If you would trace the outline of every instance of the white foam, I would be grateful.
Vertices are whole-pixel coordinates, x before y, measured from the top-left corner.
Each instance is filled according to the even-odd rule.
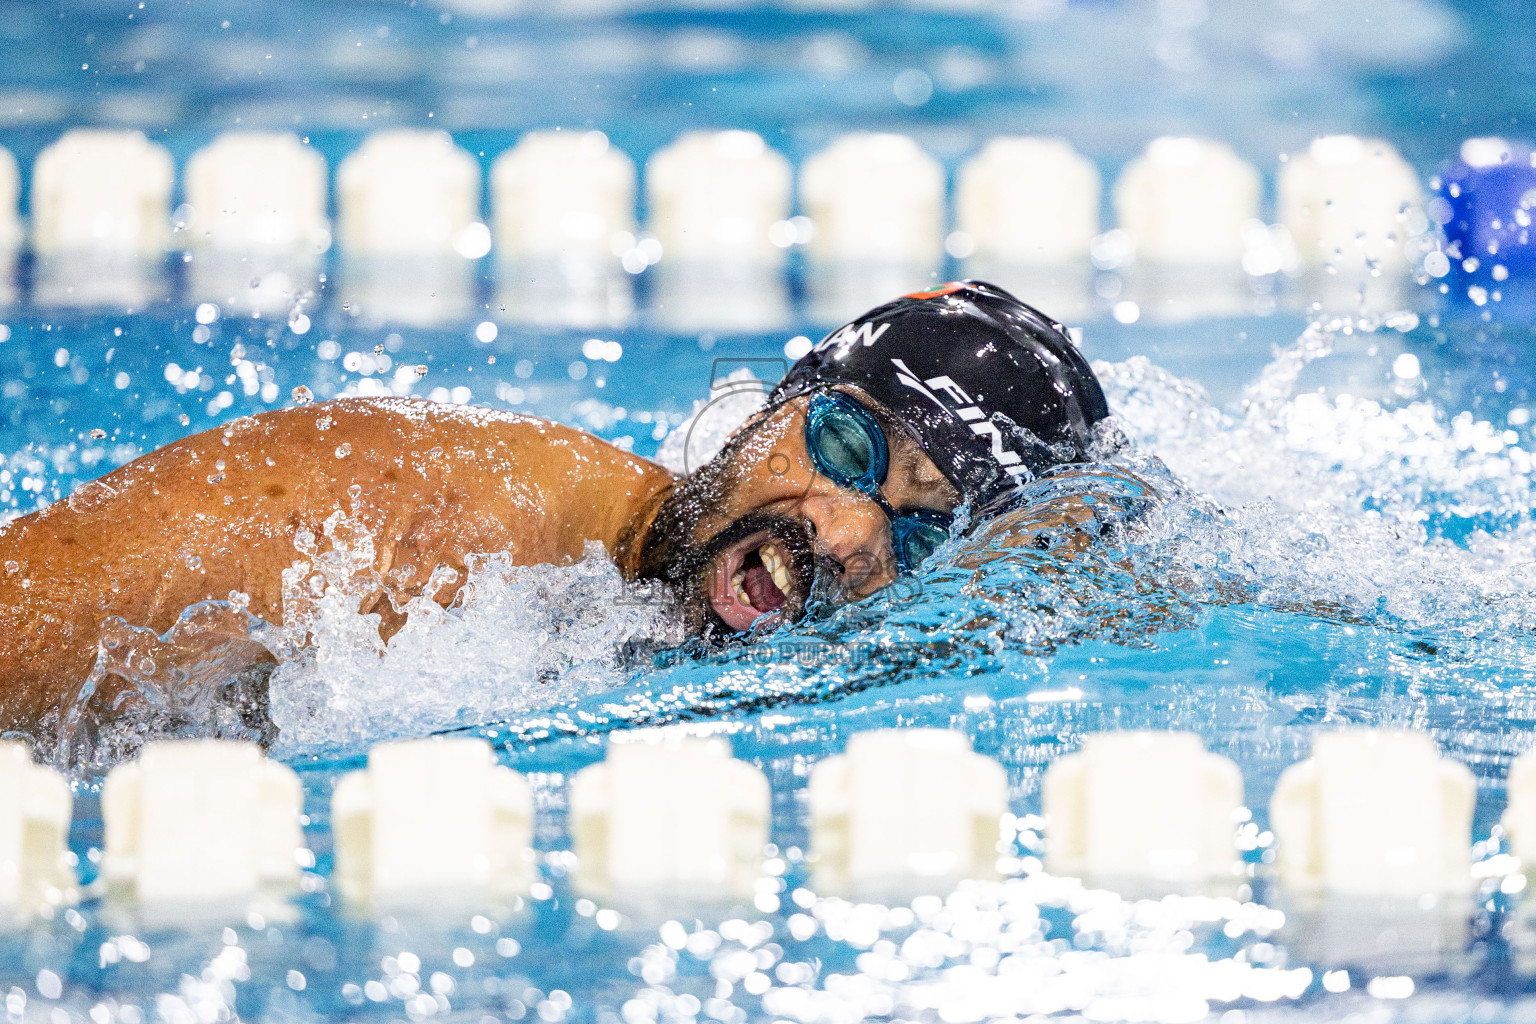
[[[1330,356],[1338,339],[1376,325],[1342,320],[1312,327],[1267,367],[1235,413],[1216,408],[1198,386],[1167,373],[1140,356],[1118,364],[1096,363],[1118,426],[1176,474],[1185,497],[1147,520],[1146,544],[1194,572],[1185,582],[1192,595],[1236,574],[1252,596],[1293,607],[1299,601],[1466,635],[1491,637],[1519,629],[1536,613],[1526,553],[1536,534],[1527,511],[1536,504],[1532,456],[1514,435],[1465,411],[1450,417],[1429,401],[1297,389],[1297,379],[1310,362]],[[1487,530],[1471,530],[1463,543],[1432,534],[1426,522],[1487,521]]]
[[[451,569],[439,569],[420,596],[403,606],[409,620],[386,644],[380,639],[378,614],[358,614],[360,600],[383,585],[375,569],[372,537],[338,511],[326,522],[324,539],[302,533],[297,543],[305,559],[284,574],[283,638],[271,641],[282,660],[269,680],[270,715],[279,732],[275,748],[286,756],[309,752],[359,751],[376,740],[418,736],[437,730],[492,721],[618,687],[626,681],[625,660],[631,645],[673,644],[681,640],[677,618],[655,589],[626,586],[601,545],[589,541],[586,556],[574,565],[516,566],[508,553],[470,555],[466,582],[450,608],[443,608],[430,597],[456,577]]]
[[[733,434],[753,415],[764,407],[771,384],[759,380],[749,368],[740,368],[711,383],[710,398],[696,400],[688,418],[667,436],[656,455],[656,461],[674,473],[685,474],[702,467],[722,449]]]

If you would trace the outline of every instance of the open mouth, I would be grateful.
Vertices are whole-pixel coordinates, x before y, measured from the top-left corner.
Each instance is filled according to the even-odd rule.
[[[716,558],[710,572],[709,601],[713,610],[728,627],[736,631],[745,631],[767,615],[772,623],[799,614],[809,588],[802,578],[812,572],[807,546],[782,529],[757,531],[724,549]]]

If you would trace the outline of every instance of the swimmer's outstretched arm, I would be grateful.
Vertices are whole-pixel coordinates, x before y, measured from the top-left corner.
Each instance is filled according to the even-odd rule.
[[[293,538],[304,529],[317,535],[330,514],[346,510],[374,536],[377,571],[408,579],[396,596],[410,596],[439,564],[462,570],[468,552],[509,551],[520,565],[579,559],[586,540],[600,540],[631,574],[633,537],[674,482],[669,472],[583,432],[531,417],[403,399],[347,399],[244,418],[161,448],[83,487],[70,499],[0,527],[0,729],[28,731],[79,684],[95,662],[100,623],[111,615],[162,632],[191,604],[246,593],[251,612],[272,622],[281,620],[281,572],[299,558]],[[387,633],[399,626],[382,593],[372,610],[384,612]]]

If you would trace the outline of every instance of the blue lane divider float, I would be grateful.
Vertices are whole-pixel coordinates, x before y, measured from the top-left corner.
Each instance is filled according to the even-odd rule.
[[[1440,178],[1432,211],[1443,225],[1447,240],[1447,253],[1464,274],[1483,277],[1495,284],[1536,272],[1536,236],[1531,227],[1536,215],[1536,151],[1528,144],[1496,138],[1475,138],[1462,144],[1459,161]]]

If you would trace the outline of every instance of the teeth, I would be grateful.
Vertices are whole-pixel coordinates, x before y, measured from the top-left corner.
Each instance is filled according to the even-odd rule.
[[[770,573],[772,579],[781,592],[788,594],[790,587],[790,579],[784,559],[773,545],[769,543],[762,546],[759,550],[759,557]]]
[[[745,574],[743,570],[738,570],[732,577],[732,585],[735,598],[742,606],[750,608],[752,605],[750,599],[744,589],[743,583]]]

